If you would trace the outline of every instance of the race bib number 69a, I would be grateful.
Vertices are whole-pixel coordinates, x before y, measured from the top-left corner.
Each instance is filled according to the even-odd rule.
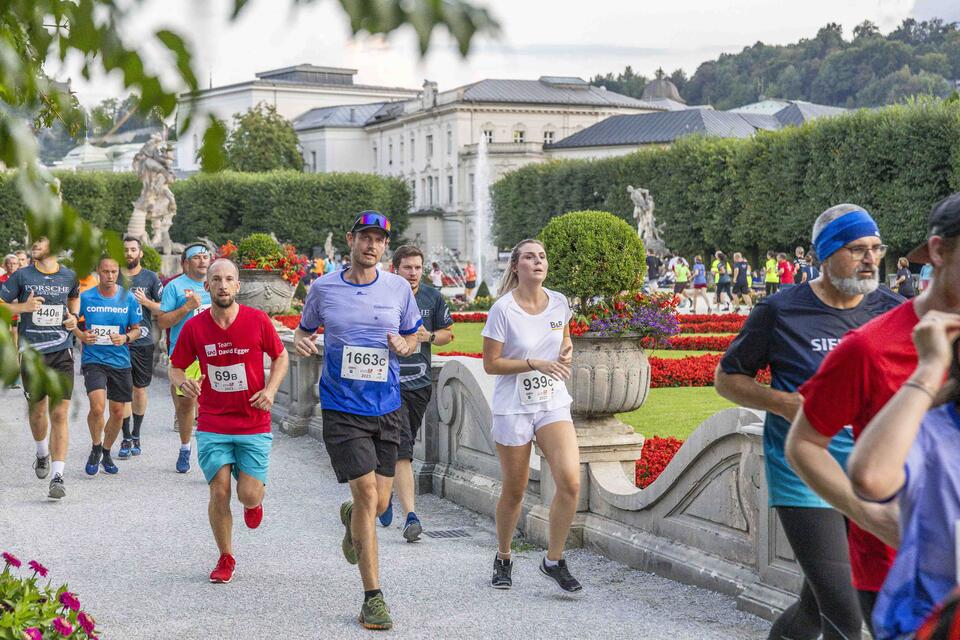
[[[362,347],[344,346],[343,351],[341,370],[341,377],[347,379],[366,381],[386,382],[388,378],[389,354],[388,349]]]

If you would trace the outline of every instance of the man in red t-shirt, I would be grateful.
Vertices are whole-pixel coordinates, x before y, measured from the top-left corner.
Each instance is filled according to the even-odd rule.
[[[211,297],[212,307],[187,321],[180,333],[171,359],[170,380],[186,397],[198,398],[199,414],[196,435],[199,464],[210,487],[209,519],[221,557],[209,579],[215,583],[226,583],[232,579],[235,566],[231,541],[231,472],[237,481],[237,497],[244,506],[244,521],[249,528],[258,528],[263,516],[263,501],[272,439],[270,411],[277,391],[288,369],[288,356],[268,316],[261,311],[237,304],[235,297],[240,288],[239,271],[233,262],[221,258],[208,268],[205,286]],[[200,364],[201,376],[199,381],[187,378],[184,370],[197,360]],[[269,379],[264,383],[263,354],[272,359]]]
[[[845,426],[851,425],[855,439],[917,367],[917,356],[911,337],[914,327],[928,310],[959,311],[960,307],[956,284],[960,279],[960,193],[955,193],[934,205],[929,218],[928,240],[907,255],[911,262],[934,264],[934,276],[930,287],[919,296],[906,302],[846,335],[841,342],[825,359],[816,374],[799,389],[803,402],[802,409],[792,424],[786,446],[788,460],[799,476],[825,500],[853,520],[848,535],[853,583],[859,594],[865,620],[870,621],[876,597],[897,553],[874,535],[895,546],[899,539],[898,523],[891,509],[857,498],[845,472],[827,451],[828,442]]]
[[[778,270],[780,281],[780,290],[795,285],[793,264],[787,260],[786,254],[782,253],[777,255],[778,265]]]

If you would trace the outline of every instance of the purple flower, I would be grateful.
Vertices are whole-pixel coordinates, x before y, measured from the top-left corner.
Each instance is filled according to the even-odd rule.
[[[64,591],[59,597],[59,602],[66,608],[75,611],[79,611],[80,607],[80,601],[74,594],[68,591]]]
[[[47,577],[48,573],[48,569],[41,564],[35,560],[31,560],[28,565],[34,572],[42,577]]]
[[[93,617],[84,612],[80,612],[78,616],[77,621],[81,628],[86,632],[88,636],[92,635],[95,629],[95,621]]]
[[[23,633],[26,640],[42,640],[42,632],[37,628],[34,627],[25,629]]]
[[[53,626],[56,632],[60,635],[66,637],[70,636],[74,630],[72,625],[68,621],[61,617],[58,617],[53,620]]]
[[[22,565],[21,561],[11,554],[7,552],[3,552],[0,557],[2,557],[6,564],[18,568]]]

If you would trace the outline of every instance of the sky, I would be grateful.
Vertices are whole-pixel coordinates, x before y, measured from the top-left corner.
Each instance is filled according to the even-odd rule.
[[[847,38],[856,24],[870,19],[886,34],[907,17],[960,20],[960,4],[954,0],[807,0],[787,3],[776,0],[672,0],[664,3],[645,0],[474,0],[474,4],[487,7],[503,26],[499,39],[477,38],[467,59],[461,58],[448,35],[438,30],[427,57],[419,56],[414,35],[408,27],[388,37],[352,36],[337,0],[317,0],[306,6],[294,7],[293,0],[252,0],[234,23],[228,19],[233,0],[125,0],[132,5],[126,29],[121,35],[128,44],[141,46],[149,68],[162,72],[172,66],[169,58],[149,43],[149,34],[166,27],[181,33],[191,46],[201,86],[215,86],[251,80],[256,72],[302,63],[358,69],[356,83],[419,88],[425,79],[437,81],[442,92],[483,78],[537,78],[543,75],[579,76],[586,79],[598,73],[619,72],[628,64],[637,72],[651,77],[659,66],[669,72],[682,67],[690,76],[700,63],[724,53],[735,53],[757,42],[786,44],[814,36],[819,28],[832,21],[842,25]],[[70,78],[81,103],[89,107],[106,98],[126,95],[116,76],[96,76],[87,81],[81,77],[77,61],[69,58],[64,66],[48,66],[48,72],[59,80]],[[170,88],[177,88],[171,75],[164,75]]]

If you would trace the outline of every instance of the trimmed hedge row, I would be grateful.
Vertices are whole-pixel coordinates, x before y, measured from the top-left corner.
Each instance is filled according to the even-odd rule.
[[[499,245],[507,247],[525,237],[536,236],[552,217],[574,210],[591,209],[609,211],[634,224],[627,185],[649,188],[656,202],[656,218],[663,223],[666,244],[683,253],[742,250],[753,256],[768,249],[785,250],[797,245],[809,246],[813,219],[829,206],[844,202],[860,203],[876,217],[894,259],[925,238],[926,217],[933,202],[960,188],[960,104],[921,100],[913,104],[857,112],[775,132],[761,132],[747,140],[689,137],[670,146],[602,160],[567,160],[527,166],[506,175],[493,186],[494,230]]]
[[[390,217],[396,237],[401,236],[409,221],[410,188],[402,180],[365,174],[306,174],[288,171],[252,174],[228,172],[195,175],[172,185],[179,209],[170,234],[175,241],[188,242],[202,236],[220,244],[229,239],[236,240],[255,232],[274,233],[281,242],[292,243],[304,252],[324,244],[328,232],[332,232],[335,245],[341,250],[346,248],[344,236],[357,212],[367,209],[377,209]],[[121,233],[125,232],[134,201],[139,197],[141,186],[135,174],[100,172],[58,172],[64,200],[97,226]],[[22,243],[24,235],[24,207],[16,191],[14,174],[2,174],[0,178],[0,247]]]

